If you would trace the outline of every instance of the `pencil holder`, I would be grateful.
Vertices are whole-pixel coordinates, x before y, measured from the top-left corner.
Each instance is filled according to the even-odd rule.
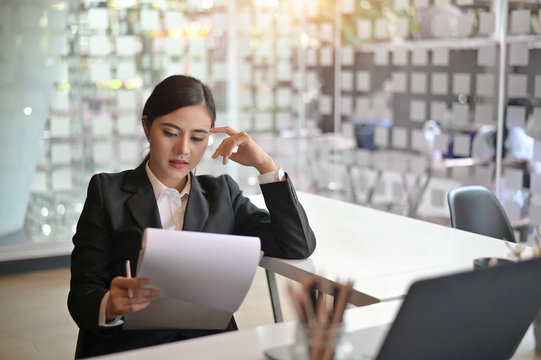
[[[351,347],[344,340],[344,323],[333,325],[322,326],[315,323],[307,324],[298,323],[296,328],[295,339],[295,343],[293,347],[293,358],[301,360],[342,360],[348,359],[348,355]]]

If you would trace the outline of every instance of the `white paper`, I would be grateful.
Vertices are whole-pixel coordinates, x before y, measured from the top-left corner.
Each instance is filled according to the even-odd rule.
[[[134,36],[119,36],[116,40],[116,51],[117,55],[124,56],[131,56],[135,55],[135,41],[136,41]]]
[[[291,63],[288,61],[279,61],[277,65],[277,76],[279,81],[291,81],[292,77]]]
[[[494,93],[494,75],[492,74],[477,74],[476,84],[476,92],[478,96],[492,97]]]
[[[134,163],[141,158],[142,153],[140,149],[137,141],[131,140],[121,140],[119,143],[119,159],[123,162]]]
[[[433,65],[444,66],[448,66],[449,62],[449,49],[445,48],[437,48],[433,50],[433,52],[432,61]]]
[[[127,90],[122,90],[122,89],[117,91],[117,107],[120,109],[134,109],[136,105],[136,93],[135,91]]]
[[[508,97],[527,97],[527,75],[519,74],[510,74],[508,77]]]
[[[183,40],[176,38],[168,38],[164,40],[166,40],[165,49],[167,55],[170,56],[178,56],[182,55],[183,51],[184,51]]]
[[[509,105],[507,106],[506,121],[507,127],[524,127],[525,123],[526,113],[526,108],[522,106],[517,106]]]
[[[424,66],[428,64],[428,50],[426,49],[421,48],[417,48],[412,51],[412,61],[413,65],[420,66]]]
[[[342,13],[346,14],[350,14],[354,12],[355,10],[355,0],[342,0]]]
[[[51,101],[50,105],[52,109],[56,109],[67,110],[69,107],[69,92],[67,91],[58,90],[54,90],[52,94],[51,95]]]
[[[477,51],[477,61],[478,65],[483,66],[494,66],[495,64],[496,52],[496,47],[492,45],[487,45],[489,46],[480,46]]]
[[[377,19],[375,20],[375,24],[374,37],[377,39],[387,39],[389,35],[388,32],[388,23],[386,19]]]
[[[454,73],[453,76],[453,94],[457,95],[458,94],[470,94],[470,75],[466,73]]]
[[[255,130],[260,131],[268,131],[273,129],[273,114],[270,112],[258,112],[255,116],[255,121],[254,126]]]
[[[524,43],[518,44],[511,44],[509,48],[509,65],[514,66],[527,66],[529,61],[529,54],[528,45]]]
[[[94,163],[103,164],[109,164],[111,160],[112,146],[113,145],[109,142],[97,142],[96,144],[95,142],[92,150]]]
[[[342,73],[341,80],[341,84],[342,90],[346,91],[350,91],[353,90],[353,80],[354,82],[353,72],[348,70],[343,70]]]
[[[371,38],[372,36],[372,23],[370,20],[364,19],[359,19],[357,22],[357,36],[362,40],[367,40]]]
[[[541,194],[541,174],[533,172],[530,175],[530,191],[533,193]]]
[[[449,141],[449,136],[446,134],[441,134],[436,136],[435,143],[436,149],[437,149],[445,153],[448,151]]]
[[[511,14],[511,33],[520,34],[529,33],[530,22],[531,12],[530,10],[513,10]]]
[[[131,114],[122,112],[122,113],[117,120],[117,130],[120,135],[127,135],[132,136],[136,134],[138,130],[142,127],[139,121],[137,121],[137,117],[135,113]]]
[[[262,89],[257,92],[257,100],[256,98],[257,103],[257,107],[260,109],[267,109],[273,106],[274,97],[272,92],[264,89]]]
[[[392,77],[392,82],[393,92],[397,93],[402,92],[402,93],[406,92],[406,81],[407,83],[406,77],[406,73],[404,72],[393,72]]]
[[[453,150],[454,154],[458,156],[469,156],[470,154],[470,144],[471,140],[469,135],[458,133],[456,133],[454,137]]]
[[[177,11],[173,11],[169,10],[165,11],[165,15],[166,25],[168,29],[181,29],[183,24],[183,13]],[[213,23],[216,24],[215,20],[217,17],[215,13],[213,16]]]
[[[374,51],[374,64],[377,65],[384,66],[382,65],[387,65],[389,62],[388,57],[389,59],[389,52],[386,50],[382,49],[378,49]]]
[[[118,62],[117,65],[117,78],[124,81],[127,80],[132,79],[136,77],[136,67],[134,62],[132,61],[125,61],[123,62]]]
[[[399,128],[396,127],[392,128],[392,145],[394,148],[405,149],[407,148],[407,146],[408,130],[405,128]]]
[[[426,105],[425,101],[421,100],[412,100],[410,104],[410,119],[413,121],[422,122],[426,120]]]
[[[452,108],[452,119],[454,124],[466,124],[468,123],[469,115],[469,108],[467,104],[453,103]]]
[[[50,133],[51,137],[68,137],[71,135],[70,124],[70,119],[67,117],[63,117],[51,116],[51,118]]]
[[[476,105],[475,103],[474,118],[474,122],[478,124],[488,124],[493,123],[496,121],[493,117],[493,106],[490,104],[485,104],[477,103]]]
[[[331,115],[332,113],[332,100],[331,96],[327,95],[321,95],[319,99],[319,112],[323,115]]]
[[[333,63],[333,54],[332,47],[327,46],[320,49],[320,65],[323,66],[331,66]]]
[[[535,108],[534,109],[533,115],[534,121],[534,125],[533,125],[535,130],[541,130],[541,107],[537,107]]]
[[[111,50],[111,45],[109,37],[105,36],[97,36],[99,35],[90,37],[89,47],[89,51],[90,55],[95,56],[105,56],[110,54]]]
[[[541,161],[541,141],[535,141],[534,148],[533,160],[537,162]]]
[[[68,191],[72,189],[72,184],[71,171],[68,169],[63,169],[61,170],[57,170],[53,171],[52,178],[52,189],[55,191],[61,191],[65,190]]]
[[[393,51],[393,54],[392,59],[393,65],[407,65],[407,63],[408,51],[404,48],[398,48]]]
[[[342,95],[341,100],[341,114],[347,116],[352,115],[353,111],[353,101],[352,97]]]
[[[431,83],[431,92],[436,95],[446,95],[448,90],[448,74],[446,73],[434,73],[432,74]]]
[[[397,10],[407,9],[409,6],[409,0],[394,0],[394,9]]]
[[[250,286],[260,259],[260,240],[256,237],[241,236],[184,231],[176,231],[147,228],[143,235],[143,242],[136,277],[147,277],[151,279],[150,287],[162,290],[163,296],[190,302],[225,311],[234,312],[238,310]]]
[[[342,47],[341,55],[341,59],[342,65],[354,65],[355,55],[355,51],[353,47],[351,46],[346,46]]]
[[[104,117],[93,118],[91,123],[92,129],[92,135],[95,136],[111,136],[112,134],[112,122],[110,118]]]
[[[396,21],[396,31],[395,36],[399,38],[406,38],[409,34],[409,19],[406,17],[398,17]]]
[[[282,87],[277,89],[276,98],[278,107],[287,107],[291,106],[291,104],[292,92],[290,88],[284,88]]]
[[[535,78],[535,88],[534,93],[536,98],[541,98],[541,75],[536,75]]]
[[[507,168],[505,171],[504,176],[504,180],[505,188],[514,190],[523,188],[522,187],[523,181],[523,171],[519,169],[515,169]]]
[[[438,121],[442,121],[445,119],[445,115],[447,111],[447,107],[445,102],[441,101],[432,101],[430,107],[430,115],[431,119]]]
[[[277,114],[276,121],[276,125],[279,131],[280,130],[285,130],[290,128],[291,126],[291,114],[288,112],[278,112]]]
[[[277,43],[276,47],[277,47],[276,51],[278,58],[289,61],[291,59],[292,53],[293,44],[291,38],[278,38]]]
[[[104,8],[90,8],[87,13],[88,19],[88,24],[90,28],[95,29],[107,29],[109,25],[108,13],[108,9]]]
[[[206,55],[207,51],[206,43],[205,39],[195,38],[190,41],[189,48],[189,52],[191,56],[196,57],[203,57]],[[264,47],[264,42],[262,42],[262,47]]]
[[[426,73],[422,73],[414,72],[411,76],[411,92],[417,94],[422,94],[426,93],[426,89],[427,81]]]
[[[479,16],[479,30],[480,34],[486,35],[490,35],[494,33],[495,27],[495,14],[491,12],[482,12]]]
[[[356,90],[359,91],[366,91],[366,92],[370,91],[370,73],[366,71],[357,71],[356,76]]]
[[[320,26],[320,39],[324,41],[329,41],[329,42],[333,40],[333,25],[330,23],[322,23]]]
[[[71,155],[71,145],[69,144],[65,144],[61,143],[59,144],[55,144],[51,145],[51,160],[53,164],[69,164],[71,160],[72,156]]]
[[[157,11],[148,9],[141,9],[140,16],[140,21],[141,29],[144,31],[159,29],[159,14]]]
[[[537,225],[541,224],[541,205],[537,204],[531,204],[530,207],[530,222],[533,224]]]
[[[388,147],[389,141],[389,137],[388,135],[389,129],[384,127],[376,127],[374,130],[374,141],[375,145],[382,147]]]
[[[111,79],[111,64],[109,63],[94,63],[90,65],[90,75],[91,81],[96,82],[103,81],[107,81]]]
[[[425,151],[426,146],[426,142],[423,131],[419,129],[413,129],[411,132],[410,140],[411,148],[414,150],[421,151]],[[424,159],[422,159],[422,160],[424,164]]]
[[[471,35],[472,33],[472,22],[471,15],[469,14],[463,14],[458,16],[457,23],[458,36],[461,37],[467,37]]]
[[[317,51],[314,49],[310,49],[306,50],[306,62],[307,66],[316,66],[317,64]]]

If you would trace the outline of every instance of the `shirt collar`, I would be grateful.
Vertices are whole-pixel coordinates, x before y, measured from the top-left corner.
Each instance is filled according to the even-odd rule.
[[[161,182],[153,173],[149,166],[148,161],[145,165],[145,169],[148,177],[150,181],[155,195],[156,201],[158,201],[165,190],[169,189],[177,191],[176,189],[168,187]],[[185,186],[180,193],[180,197],[183,198],[190,193],[191,187],[191,175],[192,174],[188,173],[188,180]]]

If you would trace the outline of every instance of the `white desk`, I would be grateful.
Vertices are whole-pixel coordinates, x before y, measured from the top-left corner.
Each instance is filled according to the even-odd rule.
[[[263,258],[260,265],[267,270],[297,281],[304,275],[314,274],[322,279],[324,286],[328,286],[335,280],[343,281],[350,279],[354,281],[355,291],[351,299],[352,304],[360,306],[400,298],[404,296],[412,282],[424,278],[472,269],[473,259],[480,257],[507,257],[510,251],[503,241],[480,235],[364,207],[311,194],[299,192],[298,197],[306,211],[317,241],[316,250],[310,258],[303,260],[287,260],[268,257]],[[262,196],[255,196],[250,199],[261,208],[265,206]]]
[[[104,356],[99,359],[106,360],[188,359],[209,360],[221,359],[226,360],[261,360],[265,359],[263,354],[264,350],[274,347],[293,343],[296,322],[291,321],[283,323],[267,325],[244,330],[162,345]],[[391,322],[401,302],[394,301],[351,309],[346,312],[346,332]],[[535,354],[533,350],[534,346],[533,332],[530,328],[512,359],[517,360],[528,360],[541,359],[541,356]]]

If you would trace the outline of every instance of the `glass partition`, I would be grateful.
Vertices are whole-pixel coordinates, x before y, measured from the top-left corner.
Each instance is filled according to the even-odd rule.
[[[291,176],[298,189],[448,225],[449,219],[446,196],[450,189],[465,184],[481,184],[496,191],[513,223],[541,224],[541,190],[538,163],[541,158],[541,28],[541,5],[536,1],[420,0],[213,0],[200,1],[90,0],[0,0],[0,37],[5,53],[0,59],[0,107],[2,111],[2,204],[0,222],[0,246],[64,243],[69,247],[91,174],[102,171],[118,171],[138,165],[148,146],[139,121],[143,103],[156,83],[170,74],[185,73],[198,77],[213,89],[218,109],[217,126],[228,125],[249,132]],[[207,156],[197,168],[197,173],[231,173],[248,195],[258,191],[256,170],[233,165],[224,168]],[[220,140],[217,136],[208,155]]]

